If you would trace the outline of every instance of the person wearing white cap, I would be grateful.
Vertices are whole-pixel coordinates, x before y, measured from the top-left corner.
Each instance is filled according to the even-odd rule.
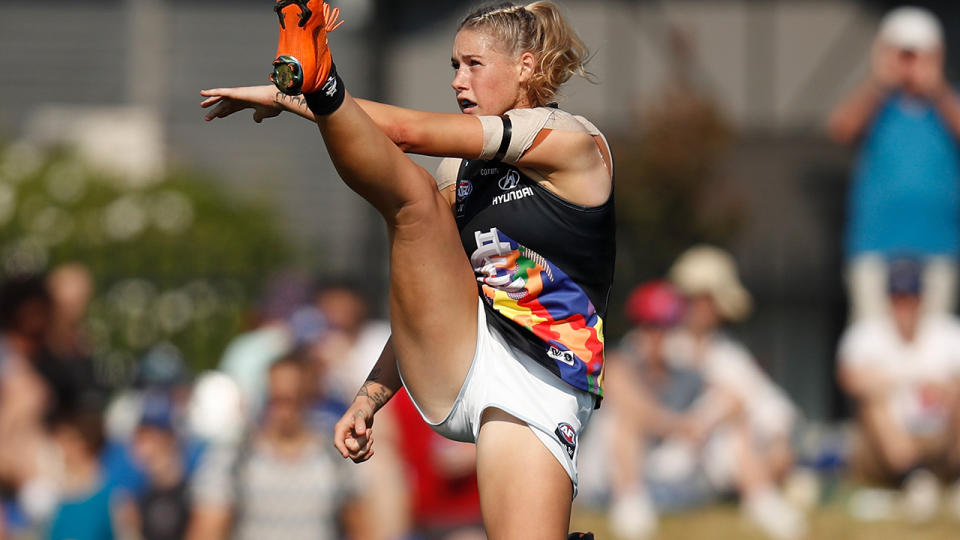
[[[786,500],[776,485],[785,480],[792,470],[793,456],[790,440],[797,413],[786,394],[768,378],[745,347],[723,332],[725,323],[743,321],[752,311],[752,298],[740,281],[735,261],[729,253],[711,246],[696,246],[683,253],[670,270],[669,278],[687,301],[687,313],[681,328],[671,333],[665,344],[666,359],[674,366],[699,370],[706,383],[706,391],[687,415],[686,428],[691,439],[698,442],[703,469],[712,487],[719,493],[734,491],[740,495],[744,514],[772,538],[783,539],[802,537],[805,527],[804,515]]]
[[[829,133],[838,142],[858,146],[848,205],[846,239],[847,272],[852,322],[888,315],[885,288],[888,260],[903,256],[926,259],[924,310],[944,313],[955,309],[957,261],[960,256],[960,152],[956,143],[960,135],[960,98],[944,77],[944,36],[940,21],[929,11],[914,7],[902,7],[889,12],[882,20],[873,48],[871,72],[866,81],[834,109],[829,121]]]

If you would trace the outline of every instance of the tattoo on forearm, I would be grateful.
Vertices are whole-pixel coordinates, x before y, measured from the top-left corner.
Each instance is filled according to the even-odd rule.
[[[276,94],[275,99],[278,103],[287,103],[292,104],[297,107],[303,108],[307,107],[306,102],[302,95],[291,96],[278,91]]]
[[[359,397],[367,397],[373,401],[378,410],[388,402],[392,394],[380,384],[372,380],[368,380],[363,385],[356,395]]]

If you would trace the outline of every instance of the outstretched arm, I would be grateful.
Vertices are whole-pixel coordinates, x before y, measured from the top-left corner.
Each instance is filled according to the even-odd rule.
[[[482,150],[483,136],[480,121],[475,117],[459,114],[429,113],[355,98],[356,102],[386,135],[405,152],[444,157],[478,158]],[[202,108],[213,108],[204,116],[207,121],[226,117],[243,110],[254,109],[254,119],[258,124],[264,119],[277,116],[283,112],[290,112],[311,121],[316,121],[314,114],[310,111],[302,95],[290,96],[278,91],[274,85],[208,89],[201,91],[201,95],[208,98],[201,103]]]
[[[365,461],[374,455],[372,444],[373,444],[372,429],[374,414],[382,408],[402,386],[391,339],[386,344],[378,360],[348,410],[336,424],[334,430],[334,444],[344,458],[349,458],[358,463]]]
[[[510,163],[537,172],[549,182],[546,187],[570,201],[587,206],[599,205],[608,199],[612,169],[598,148],[595,138],[584,132],[542,129],[529,147]],[[485,137],[493,139],[494,148],[502,141],[485,131],[480,118],[472,115],[424,112],[360,99],[353,100],[389,140],[404,152],[431,156],[477,159],[484,153]],[[200,91],[207,99],[200,105],[204,108],[214,107],[205,117],[208,122],[247,109],[253,109],[256,123],[288,111],[310,120],[316,120],[302,96],[287,96],[271,85],[249,87],[223,88]]]

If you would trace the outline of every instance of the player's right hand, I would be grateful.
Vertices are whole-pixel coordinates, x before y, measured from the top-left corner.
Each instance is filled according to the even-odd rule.
[[[204,118],[207,122],[217,118],[224,118],[236,112],[247,109],[254,109],[253,121],[260,123],[264,119],[278,116],[285,108],[275,101],[275,97],[277,92],[273,85],[257,86],[229,88],[220,88],[201,91],[201,95],[208,98],[201,103],[202,108],[217,106],[207,113]]]
[[[372,447],[373,441],[373,432],[372,428],[374,416],[374,407],[369,398],[358,396],[347,411],[336,424],[334,428],[334,445],[344,458],[350,458],[356,463],[360,463],[369,459],[375,454]]]

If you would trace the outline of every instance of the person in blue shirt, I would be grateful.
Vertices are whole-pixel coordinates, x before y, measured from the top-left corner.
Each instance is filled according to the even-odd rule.
[[[838,142],[858,146],[849,198],[845,244],[851,316],[854,321],[888,314],[885,290],[888,260],[908,256],[926,262],[924,308],[932,313],[953,311],[956,301],[957,260],[960,256],[960,149],[957,144],[960,133],[960,99],[945,79],[942,26],[933,14],[920,8],[906,7],[893,10],[884,17],[873,49],[872,70],[867,80],[833,110],[829,124],[830,135]]]
[[[61,490],[59,503],[54,511],[46,532],[43,536],[46,540],[112,540],[116,537],[114,487],[101,466],[98,457],[105,441],[102,417],[98,411],[89,408],[84,410],[64,411],[52,420],[52,432],[63,458],[64,475],[60,483]]]

